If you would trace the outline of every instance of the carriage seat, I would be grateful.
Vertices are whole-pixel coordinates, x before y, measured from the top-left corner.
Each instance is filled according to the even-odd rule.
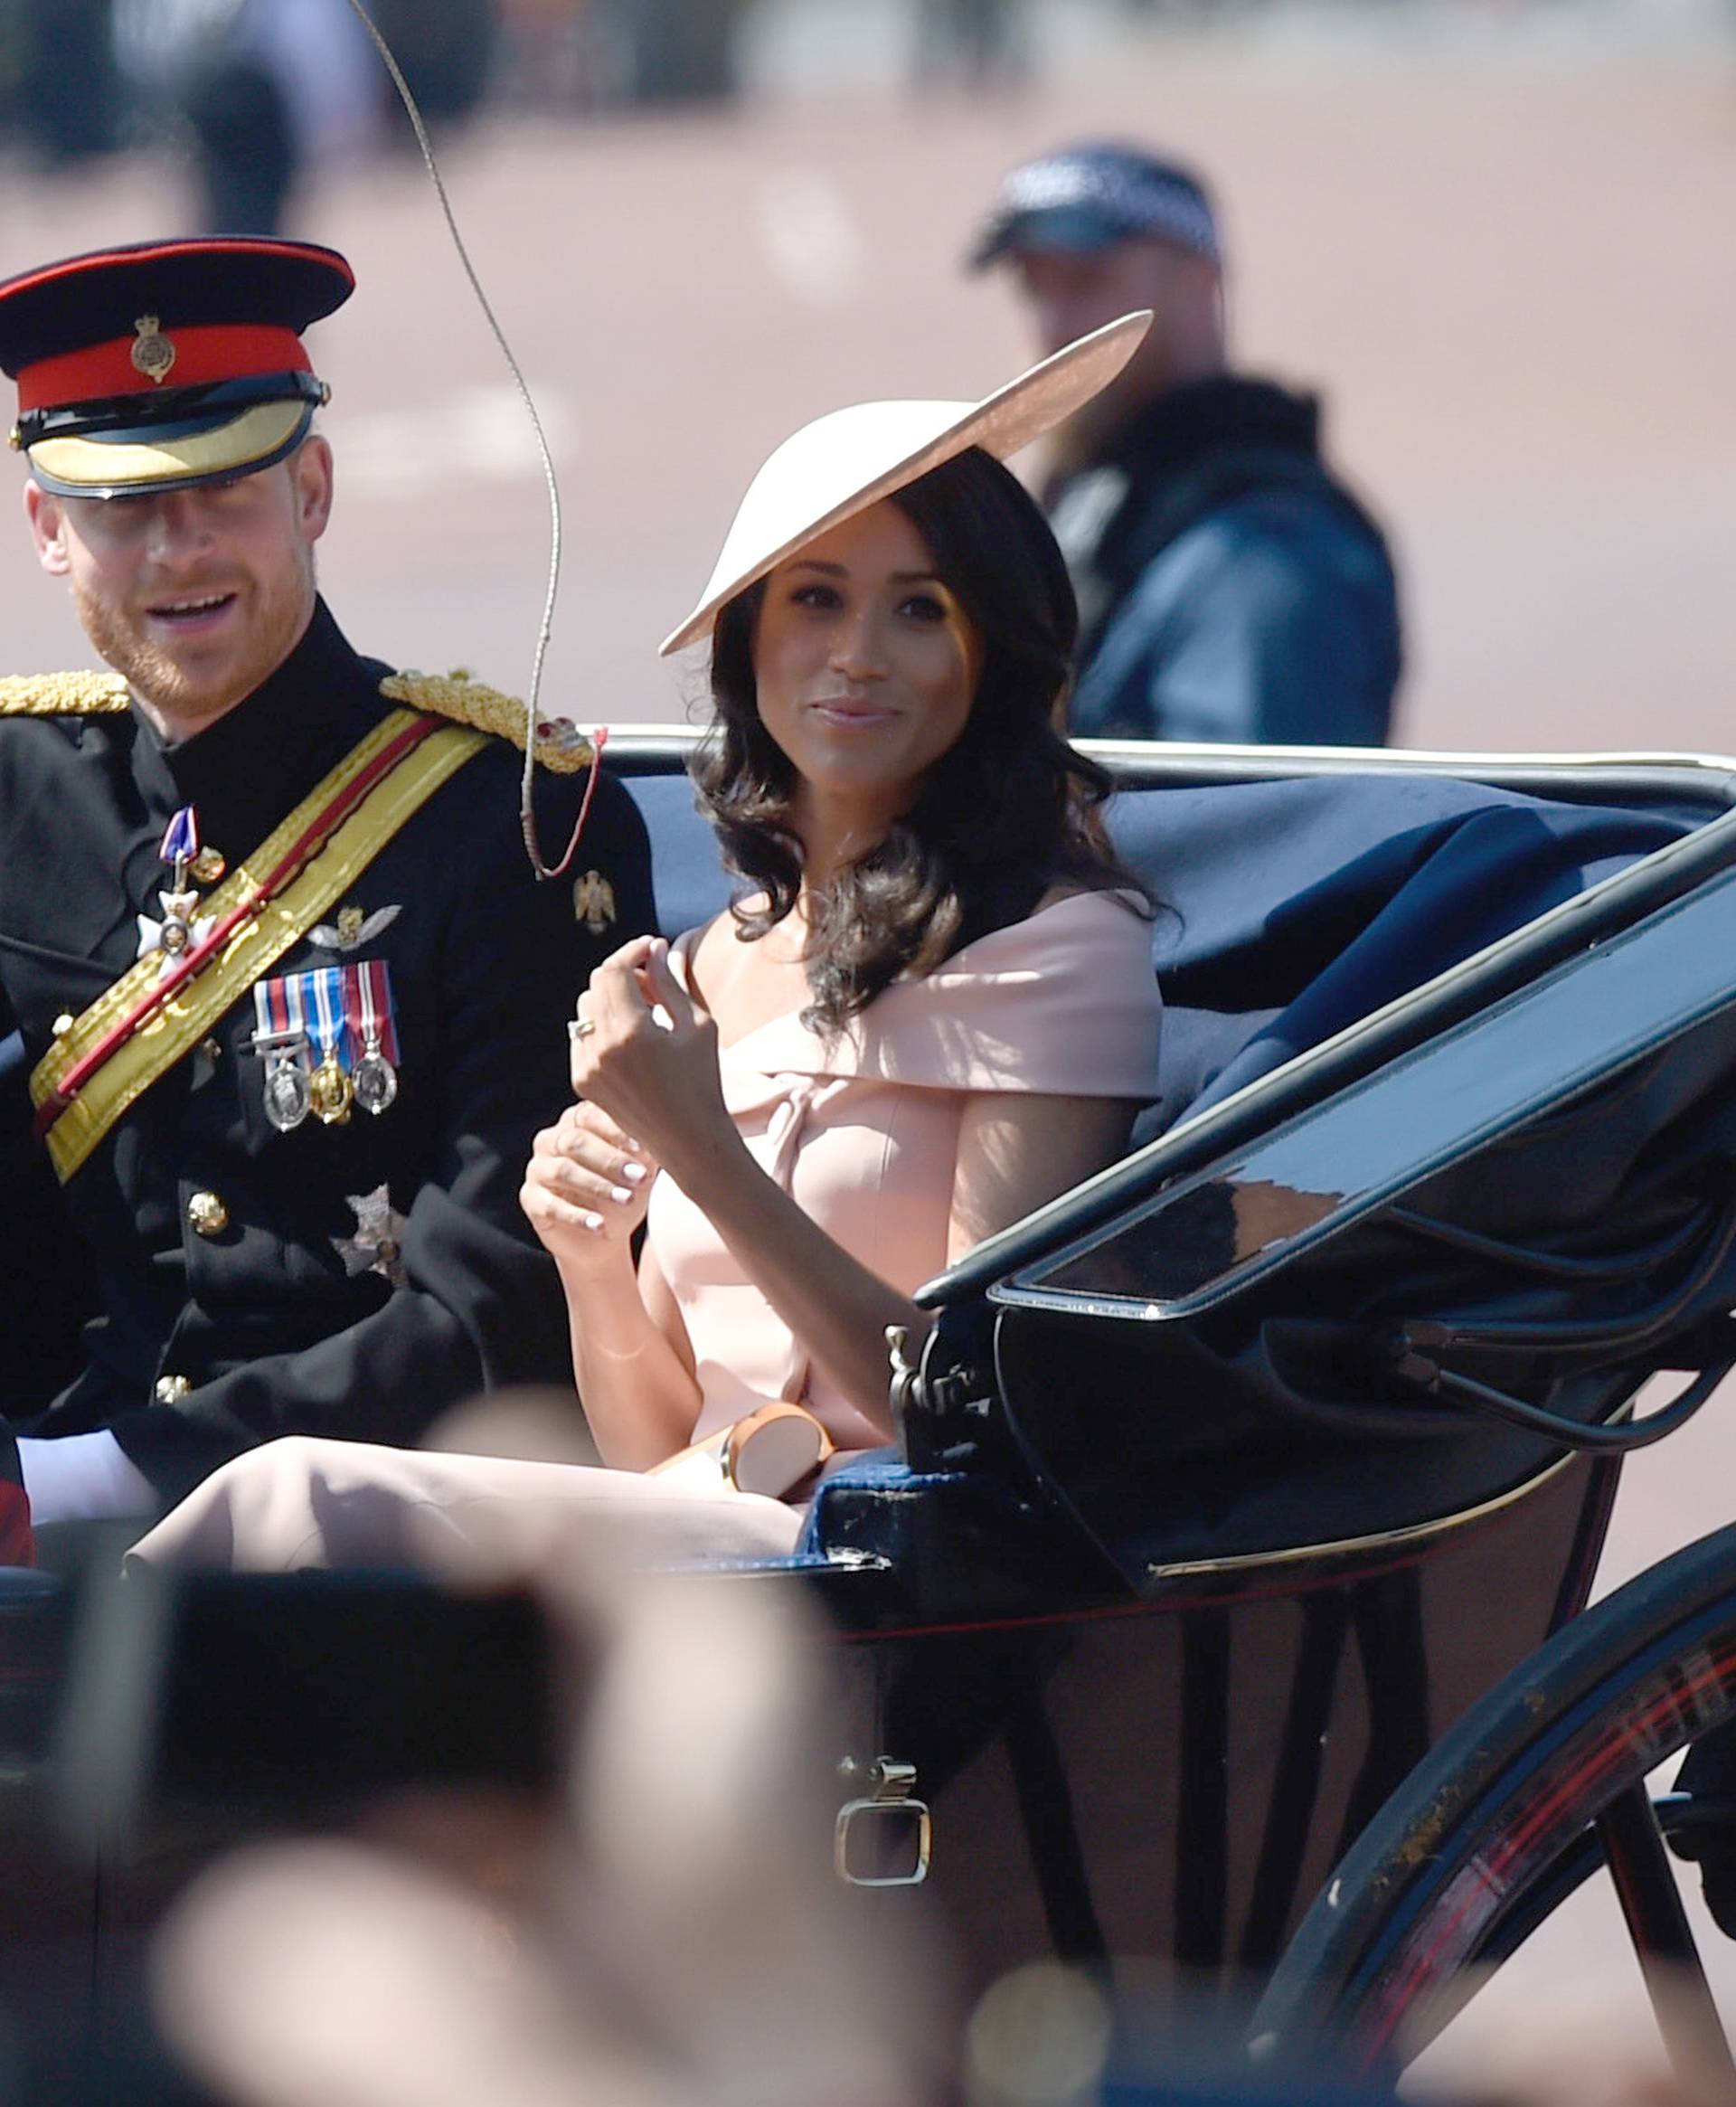
[[[1153,964],[1164,987],[1166,1017],[1149,1107],[1129,1144],[1137,1148],[1184,1115],[1207,1106],[1714,815],[1685,794],[1613,803],[1607,777],[1586,780],[1580,797],[1546,797],[1444,775],[1382,770],[1232,782],[1150,782],[1121,789],[1109,810],[1116,849],[1160,903],[1153,931]],[[660,926],[671,938],[722,912],[731,896],[712,838],[683,775],[630,773],[628,784],[651,834]]]

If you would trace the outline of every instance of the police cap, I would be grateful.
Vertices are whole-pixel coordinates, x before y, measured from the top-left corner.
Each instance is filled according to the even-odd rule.
[[[1091,253],[1132,238],[1156,237],[1217,264],[1222,261],[1219,236],[1210,196],[1199,177],[1184,166],[1134,147],[1092,142],[1059,150],[1016,166],[1007,175],[967,258],[969,268],[980,269],[1013,250]]]

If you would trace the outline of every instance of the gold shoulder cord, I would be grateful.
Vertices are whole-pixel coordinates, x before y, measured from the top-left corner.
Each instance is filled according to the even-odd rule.
[[[523,751],[526,746],[531,713],[524,702],[484,685],[461,669],[442,676],[406,671],[389,676],[381,683],[381,693],[388,699],[505,738]],[[568,721],[536,716],[533,761],[556,773],[574,773],[591,765],[596,754],[593,742]]]
[[[405,670],[382,681],[379,691],[389,700],[505,739],[523,751],[532,714],[524,702],[477,681],[463,669],[442,676]],[[0,676],[0,715],[39,716],[124,713],[130,704],[127,684],[120,674],[82,670],[50,674]],[[537,716],[534,744],[536,762],[555,773],[574,773],[590,765],[595,756],[592,741],[568,721]]]
[[[87,670],[50,674],[0,676],[0,715],[45,716],[118,713],[129,708],[128,685],[119,674]]]

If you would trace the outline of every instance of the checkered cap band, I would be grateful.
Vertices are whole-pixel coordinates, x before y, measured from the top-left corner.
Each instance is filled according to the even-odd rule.
[[[1099,222],[1105,239],[1144,234],[1161,236],[1216,263],[1222,258],[1212,208],[1202,189],[1187,175],[1157,164],[1118,155],[1082,153],[1054,156],[1017,167],[1005,179],[980,253],[996,252],[1016,239],[1020,227],[1048,213]]]

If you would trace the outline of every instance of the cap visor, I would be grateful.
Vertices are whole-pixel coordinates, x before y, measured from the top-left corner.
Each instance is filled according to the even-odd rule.
[[[220,423],[192,430],[178,427],[172,435],[146,425],[99,438],[75,436],[45,438],[27,449],[31,470],[37,482],[52,495],[105,496],[177,490],[254,472],[284,458],[297,446],[312,420],[312,406],[303,400],[260,402]]]
[[[969,258],[970,268],[979,270],[1014,250],[1050,253],[1097,253],[1127,238],[1129,231],[1122,222],[1109,217],[1098,207],[1070,204],[1020,213],[990,227]]]

